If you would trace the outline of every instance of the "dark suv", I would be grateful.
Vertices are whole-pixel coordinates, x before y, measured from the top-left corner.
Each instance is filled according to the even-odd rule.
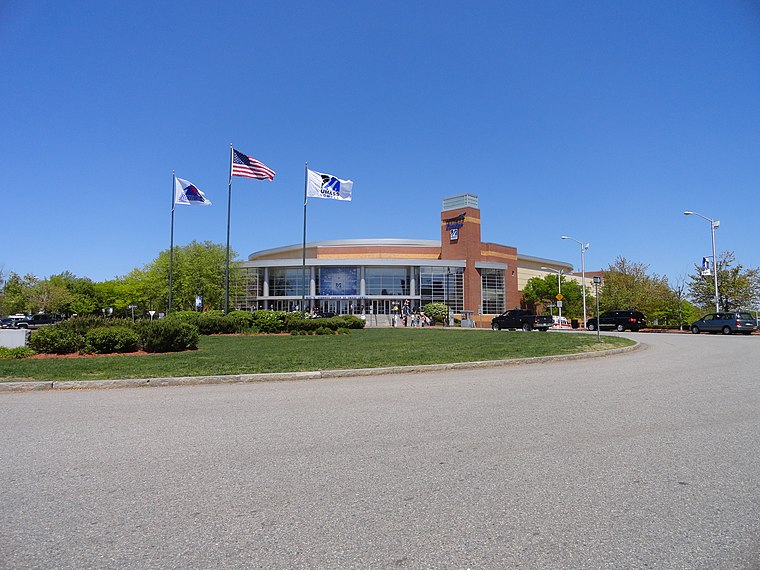
[[[596,317],[589,319],[586,325],[587,329],[591,331],[598,329],[613,329],[622,332],[628,329],[635,332],[646,326],[646,319],[642,312],[631,310],[614,310],[602,313],[597,320]]]

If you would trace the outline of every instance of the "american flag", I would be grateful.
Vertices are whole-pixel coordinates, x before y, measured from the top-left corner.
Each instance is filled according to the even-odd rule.
[[[232,176],[236,176],[252,178],[262,180],[273,180],[276,173],[259,161],[252,157],[243,154],[238,151],[233,149],[232,166],[231,172]]]

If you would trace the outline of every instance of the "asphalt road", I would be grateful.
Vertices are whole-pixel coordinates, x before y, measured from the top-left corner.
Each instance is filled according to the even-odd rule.
[[[440,373],[256,384],[0,394],[0,568],[721,568],[760,568],[760,337],[650,334],[630,334],[647,345],[646,349],[607,358]]]

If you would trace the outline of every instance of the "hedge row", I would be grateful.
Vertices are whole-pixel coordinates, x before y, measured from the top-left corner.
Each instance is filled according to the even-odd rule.
[[[147,352],[174,352],[197,349],[199,334],[197,328],[191,324],[168,320],[144,321],[133,323],[129,320],[115,319],[107,320],[95,317],[79,317],[34,331],[29,342],[29,347],[36,352],[58,354],[68,354],[76,352],[105,354],[134,352],[141,349]]]
[[[296,332],[313,333],[320,330],[333,332],[364,328],[363,319],[351,315],[314,319],[305,318],[299,313],[262,310],[258,311],[234,311],[225,316],[220,310],[202,313],[187,311],[173,313],[160,320],[132,322],[128,319],[105,319],[101,317],[76,317],[33,332],[29,345],[35,352],[58,354],[68,354],[77,352],[105,354],[134,352],[141,349],[147,352],[174,352],[197,348],[199,335],[242,333],[269,333]]]
[[[340,328],[353,329],[360,329],[364,327],[364,321],[358,317],[350,315],[344,315],[328,318],[311,319],[303,317],[300,312],[293,312],[262,310],[255,311],[232,311],[225,317],[221,311],[212,311],[204,313],[185,311],[172,313],[166,319],[190,323],[196,326],[201,335],[240,333],[283,333],[295,331],[302,331],[311,332],[320,327],[324,327],[336,331]]]

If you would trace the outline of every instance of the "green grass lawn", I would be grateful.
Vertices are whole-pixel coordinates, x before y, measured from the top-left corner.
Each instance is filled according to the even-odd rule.
[[[91,380],[239,374],[361,368],[521,358],[595,351],[632,345],[632,341],[621,337],[603,336],[600,344],[595,334],[531,333],[483,330],[437,329],[369,329],[352,331],[349,335],[327,336],[223,336],[201,337],[198,350],[179,353],[130,356],[107,356],[95,358],[67,358],[0,360],[0,382],[23,379],[46,380]]]

